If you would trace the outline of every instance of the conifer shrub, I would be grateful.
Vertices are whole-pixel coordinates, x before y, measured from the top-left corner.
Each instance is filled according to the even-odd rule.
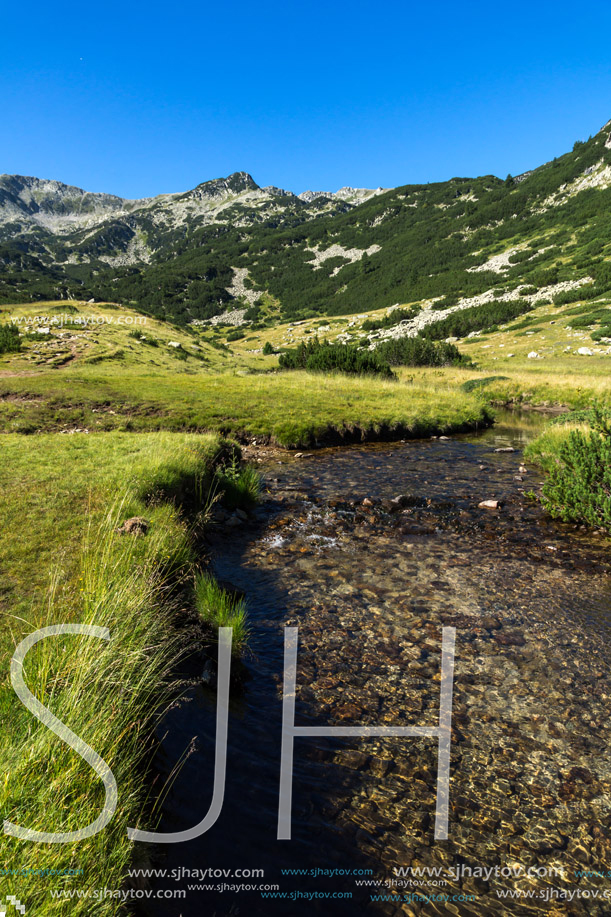
[[[17,325],[10,323],[0,324],[0,353],[8,353],[19,352],[21,349],[21,343]]]
[[[395,309],[382,318],[376,319],[366,319],[362,325],[362,330],[367,332],[374,330],[385,329],[393,327],[403,321],[411,320],[419,314],[420,307],[412,308]]]
[[[533,308],[529,301],[524,299],[508,300],[494,300],[479,306],[470,307],[456,311],[441,320],[427,325],[420,331],[420,335],[432,340],[442,340],[448,337],[463,337],[474,331],[486,331],[497,325],[504,324],[521,315],[525,314]]]
[[[383,343],[377,348],[376,353],[391,366],[405,365],[414,367],[421,366],[440,366],[455,365],[471,362],[463,356],[455,345],[445,342],[436,343],[419,336],[390,339]]]
[[[543,488],[542,503],[550,514],[565,521],[576,521],[603,528],[611,533],[611,413],[594,406],[591,412],[590,431],[573,430],[561,444],[555,461],[550,465],[548,478]]]
[[[304,369],[317,372],[339,372],[360,375],[376,375],[392,379],[394,375],[388,363],[375,351],[361,350],[355,345],[335,343],[321,342],[316,337],[311,340],[300,344],[295,348],[287,351],[280,355],[279,365],[282,370],[299,369]]]

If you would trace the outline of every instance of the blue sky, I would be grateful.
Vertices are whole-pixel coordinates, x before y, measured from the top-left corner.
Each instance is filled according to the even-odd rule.
[[[35,175],[132,198],[185,189],[237,170],[249,171],[260,185],[273,184],[298,192],[307,189],[335,189],[343,185],[372,187],[441,180],[460,175],[520,173],[570,149],[574,141],[597,131],[611,116],[611,3],[593,1],[578,7],[563,0],[507,4],[430,2],[290,2],[166,3],[110,0],[102,4],[35,2],[4,5],[0,38],[0,172]]]

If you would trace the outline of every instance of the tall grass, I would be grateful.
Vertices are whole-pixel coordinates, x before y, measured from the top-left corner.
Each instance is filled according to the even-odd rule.
[[[248,509],[256,505],[259,499],[262,486],[262,477],[252,465],[241,465],[235,454],[230,461],[217,467],[214,475],[213,488],[217,488],[222,496],[225,506],[229,509],[241,508]]]
[[[238,656],[246,646],[249,632],[249,628],[245,601],[222,588],[209,573],[201,573],[196,576],[195,583],[195,599],[197,609],[203,621],[212,627],[215,632],[221,627],[233,627],[232,652]]]
[[[62,437],[48,437],[45,460],[31,452],[31,444],[13,439],[13,476],[30,472],[27,495],[31,501],[48,485],[54,458],[61,464],[71,454],[71,489],[52,494],[70,521],[66,529],[55,527],[57,561],[76,535],[82,546],[68,578],[58,569],[43,605],[38,589],[32,592],[28,618],[3,615],[4,672],[15,644],[39,627],[76,621],[110,629],[110,642],[87,636],[63,635],[42,640],[27,654],[23,673],[30,692],[109,764],[118,784],[118,809],[109,825],[93,837],[69,844],[40,844],[0,835],[0,862],[4,872],[1,895],[16,894],[30,914],[111,917],[121,912],[117,899],[53,899],[51,889],[120,889],[134,850],[125,829],[155,824],[155,808],[146,805],[147,792],[143,772],[151,753],[151,729],[173,692],[171,674],[179,649],[174,623],[176,580],[191,578],[195,559],[190,528],[176,501],[183,494],[196,493],[203,480],[212,481],[214,460],[221,450],[219,440],[161,435],[139,437],[113,434],[79,444]],[[91,767],[31,714],[17,698],[6,676],[0,685],[0,711],[4,735],[0,751],[0,809],[3,819],[33,830],[65,832],[79,829],[96,820],[104,805],[104,786]],[[23,480],[4,496],[13,531],[3,534],[14,540],[21,515],[15,501],[24,498]],[[130,515],[145,515],[151,524],[145,536],[120,536],[116,527]],[[24,556],[4,551],[9,571],[25,578]],[[32,870],[61,870],[81,868],[82,876],[42,878]],[[112,448],[123,460],[110,470],[103,461]],[[34,545],[36,514],[22,535]],[[38,521],[49,538],[44,517]],[[35,554],[30,556],[31,572],[36,564]],[[96,461],[98,477],[88,464]]]

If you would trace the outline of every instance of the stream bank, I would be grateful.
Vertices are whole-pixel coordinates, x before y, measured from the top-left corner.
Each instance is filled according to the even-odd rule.
[[[187,889],[188,878],[176,885],[188,891],[185,900],[149,904],[149,917],[194,917],[204,909],[214,914],[353,914],[355,909],[383,914],[559,914],[603,916],[610,911],[602,896],[611,886],[602,873],[611,868],[611,767],[608,759],[611,687],[607,650],[611,629],[611,572],[607,542],[576,527],[552,523],[526,494],[540,476],[532,466],[521,474],[521,448],[541,427],[540,415],[506,416],[482,435],[320,450],[294,458],[270,457],[261,463],[267,486],[262,504],[241,528],[215,532],[210,554],[215,576],[247,596],[254,631],[244,686],[231,698],[225,802],[218,821],[205,836],[163,849],[158,865],[168,868],[264,869],[251,891]],[[295,747],[292,840],[276,841],[284,627],[299,626],[296,722],[303,725],[434,725],[438,717],[441,629],[456,627],[449,840],[436,842],[433,837],[437,751],[432,739],[299,738]],[[215,691],[199,682],[166,717],[157,768],[166,777],[186,751],[190,751],[164,803],[162,831],[189,827],[204,816],[210,803],[215,747]],[[263,899],[261,884],[278,885],[281,892],[352,894],[351,899]],[[372,894],[393,893],[391,886],[365,887],[353,873],[369,869],[367,881],[398,881],[395,869],[407,871],[392,900],[371,901]],[[413,869],[440,869],[440,878],[417,879]],[[501,503],[498,511],[479,508],[487,498]],[[342,876],[314,875],[314,870],[344,870]],[[503,893],[529,893],[534,897],[509,899]],[[286,876],[281,870],[305,870],[308,874]],[[602,875],[582,877],[585,869]]]

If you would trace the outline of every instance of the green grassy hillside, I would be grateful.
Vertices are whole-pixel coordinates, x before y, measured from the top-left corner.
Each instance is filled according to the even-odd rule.
[[[287,319],[359,313],[400,303],[431,300],[450,307],[460,297],[474,297],[492,289],[499,297],[525,286],[533,293],[570,296],[573,292],[557,285],[592,280],[588,295],[594,296],[611,289],[611,160],[610,125],[588,140],[576,143],[573,150],[523,176],[462,178],[426,185],[406,185],[372,197],[356,206],[319,200],[306,204],[293,196],[252,198],[265,193],[240,172],[240,188],[225,200],[221,215],[206,223],[195,205],[216,193],[218,182],[208,182],[188,194],[158,199],[151,207],[116,216],[111,213],[97,228],[58,233],[14,221],[3,224],[0,234],[0,303],[74,297],[116,301],[144,312],[185,324],[237,307],[249,308],[253,322],[266,321],[265,303],[271,296]]]

